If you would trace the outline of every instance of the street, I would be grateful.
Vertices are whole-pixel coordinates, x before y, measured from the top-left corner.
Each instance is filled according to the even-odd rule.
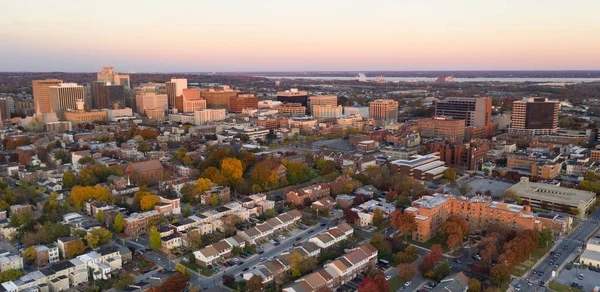
[[[301,241],[296,241],[294,237],[301,237],[302,241],[311,237],[327,229],[329,225],[323,226],[318,224],[308,229],[303,231],[297,235],[292,237],[286,237],[286,239],[281,241],[281,245],[275,246],[269,250],[265,250],[263,255],[256,254],[244,260],[244,264],[237,266],[237,265],[224,272],[223,270],[210,277],[203,277],[196,274],[192,273],[190,281],[195,285],[204,288],[216,287],[220,286],[223,274],[227,274],[234,275],[239,281],[239,274],[245,269],[254,267],[261,263],[260,258],[263,257],[270,259],[280,254],[284,251],[292,248],[295,243]],[[309,233],[310,229],[314,232]]]
[[[512,287],[518,283],[522,285],[522,291],[544,291],[546,288],[538,287],[528,286],[525,278],[529,277],[534,280],[541,281],[547,286],[552,277],[552,271],[557,271],[562,269],[568,263],[567,258],[572,258],[572,254],[580,254],[580,247],[584,247],[587,239],[597,230],[598,226],[592,222],[600,219],[600,209],[588,216],[588,220],[579,223],[578,227],[582,229],[576,229],[566,237],[558,240],[553,249],[548,251],[560,252],[562,254],[558,261],[560,265],[558,269],[548,264],[547,260],[543,258],[534,266],[533,270],[544,272],[542,276],[536,275],[524,275],[523,279],[512,281]],[[562,248],[566,245],[566,249]]]

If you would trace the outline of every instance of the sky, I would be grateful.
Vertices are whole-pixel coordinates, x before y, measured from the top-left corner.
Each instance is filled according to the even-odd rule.
[[[381,70],[400,71],[423,70],[600,70],[600,1],[596,0],[400,0],[386,1],[382,0],[342,1],[333,0],[235,1],[231,0],[161,1],[106,0],[102,1],[30,0],[0,0],[0,71],[43,71],[92,72],[100,70],[102,66],[113,66],[118,72],[223,72],[246,71],[364,71]]]

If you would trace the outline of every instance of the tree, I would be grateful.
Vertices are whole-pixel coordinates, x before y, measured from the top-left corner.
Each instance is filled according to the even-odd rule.
[[[356,224],[356,222],[359,218],[358,213],[349,208],[344,208],[343,211],[343,213],[345,217],[347,222],[351,224]]]
[[[274,185],[278,182],[279,178],[277,172],[275,171],[279,163],[274,160],[263,160],[255,165],[250,175],[253,181],[254,181],[262,187],[267,188]]]
[[[69,189],[75,186],[76,182],[76,178],[75,176],[72,172],[68,171],[64,173],[63,178],[63,188],[65,189]]]
[[[392,211],[391,222],[392,227],[397,229],[405,235],[405,239],[407,239],[409,233],[417,229],[417,224],[413,216],[407,213],[403,213],[399,210],[397,210],[393,212]]]
[[[98,222],[102,225],[104,225],[105,221],[105,217],[102,210],[98,210],[96,214],[96,218],[97,222]]]
[[[150,229],[149,239],[151,248],[156,251],[160,249],[161,247],[161,238],[160,234],[155,226],[152,226]]]
[[[191,207],[189,203],[188,202],[185,206],[185,207],[182,214],[184,218],[185,217],[189,217],[190,216],[192,212]]]
[[[32,262],[36,260],[35,259],[37,254],[37,252],[34,246],[29,246],[23,253],[23,257],[28,260]]]
[[[385,277],[383,273],[379,273],[372,278],[372,281],[377,285],[378,289],[379,292],[389,292],[389,284]]]
[[[254,275],[247,281],[246,286],[246,291],[259,292],[260,292],[264,291],[263,280],[263,278],[262,277],[258,275]]]
[[[114,232],[119,233],[120,233],[123,231],[124,223],[124,219],[120,212],[118,213],[114,220],[113,224],[113,228]]]
[[[84,238],[86,241],[88,246],[92,248],[93,249],[97,248],[100,244],[100,240],[98,236],[91,234],[87,234]]]
[[[221,171],[215,167],[211,166],[204,170],[202,177],[208,179],[213,182],[220,185],[224,185],[227,184],[227,180]]]
[[[227,180],[229,184],[236,182],[241,178],[242,178],[243,172],[243,167],[241,161],[235,158],[226,158],[222,160],[221,165],[221,171],[223,175]]]
[[[218,195],[214,194],[210,197],[212,207],[213,206],[217,206],[219,205],[219,201],[217,196]]]
[[[360,283],[358,288],[358,292],[378,292],[379,290],[379,288],[377,284],[369,277],[367,277]]]
[[[108,243],[108,241],[112,239],[113,235],[110,231],[104,228],[100,227],[96,227],[91,230],[90,234],[97,236],[99,240],[100,245]]]
[[[510,279],[510,268],[507,264],[503,263],[500,263],[493,266],[490,271],[490,275],[491,279],[494,284],[499,285],[503,284],[509,281]]]
[[[302,276],[302,272],[300,268],[300,262],[302,261],[302,257],[299,253],[295,252],[291,254],[291,261],[290,259],[291,265],[290,263],[292,276],[296,278]]]
[[[464,196],[471,192],[473,188],[468,183],[464,182],[458,186],[458,190],[460,194]]]
[[[81,239],[77,239],[79,240],[76,240],[72,243],[70,243],[66,253],[67,253],[67,258],[72,258],[83,253],[85,249],[85,246],[82,240]]]
[[[440,281],[444,278],[449,275],[451,271],[449,263],[447,261],[443,261],[443,262],[436,266],[434,270],[435,279],[439,282]]]
[[[376,208],[373,212],[373,225],[377,227],[381,227],[385,219],[384,220],[384,215],[382,210],[380,208]]]
[[[7,269],[9,270],[2,271],[0,274],[0,282],[5,283],[3,282],[13,281],[18,279],[25,274],[22,270],[14,269]]]
[[[232,287],[235,281],[235,277],[232,275],[228,274],[224,274],[222,277],[222,281],[225,286]]]
[[[140,207],[142,211],[148,211],[154,209],[155,204],[159,202],[160,202],[160,198],[158,196],[154,195],[150,194],[152,195],[148,195],[141,198],[140,203]]]
[[[523,203],[522,199],[521,199],[515,191],[511,189],[509,189],[504,192],[503,196],[509,198],[517,203],[517,204],[522,205]]]
[[[194,263],[196,262],[196,258],[194,253],[190,253],[189,257],[189,261],[190,263]]]
[[[130,273],[120,273],[121,277],[119,279],[115,284],[115,288],[121,290],[126,288],[133,284],[134,284],[135,279],[134,278]]]
[[[459,170],[456,168],[448,168],[444,173],[444,178],[451,180],[455,180]]]
[[[549,247],[553,240],[553,234],[551,230],[546,228],[545,228],[539,232],[539,237],[538,247],[542,248],[546,248]]]
[[[170,277],[164,282],[159,286],[159,290],[163,292],[169,292],[173,291],[176,292],[180,292],[184,290],[188,285],[189,280],[186,276],[180,273],[176,273]]]
[[[410,281],[416,274],[417,272],[416,268],[411,265],[411,264],[406,263],[403,263],[399,264],[397,268],[398,268],[399,277],[406,282],[406,281]]]
[[[379,253],[387,253],[391,252],[391,247],[389,243],[385,239],[384,235],[379,233],[374,236],[370,239],[370,243],[376,248],[378,249]]]
[[[469,286],[467,292],[481,292],[481,284],[477,279],[473,278],[471,278],[469,282]]]
[[[114,204],[115,199],[109,190],[103,187],[99,186],[76,186],[72,188],[70,196],[70,200],[73,206],[78,210],[80,210],[84,202],[91,199],[94,199],[107,204]]]
[[[600,183],[595,181],[585,180],[584,180],[580,182],[579,187],[589,191],[597,193],[600,192]]]

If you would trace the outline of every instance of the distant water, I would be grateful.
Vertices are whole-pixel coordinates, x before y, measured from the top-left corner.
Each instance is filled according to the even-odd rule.
[[[509,82],[522,83],[526,82],[539,83],[572,83],[595,82],[600,82],[600,78],[454,78],[454,82]],[[286,76],[285,76],[256,76],[272,79],[295,79],[318,80],[328,81],[335,80],[340,80],[347,81],[354,80],[358,81],[358,77],[337,77],[333,76],[319,77]],[[384,77],[384,81],[391,82],[397,81],[400,82],[433,82],[438,78],[430,77]],[[375,81],[378,77],[367,77],[367,81]]]

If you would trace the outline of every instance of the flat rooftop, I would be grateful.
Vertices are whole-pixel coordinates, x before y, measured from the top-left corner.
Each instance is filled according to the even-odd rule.
[[[548,184],[529,182],[520,182],[508,189],[514,191],[521,197],[560,203],[565,205],[576,206],[581,202],[587,203],[588,202],[595,199],[596,195],[592,192],[562,187]]]

